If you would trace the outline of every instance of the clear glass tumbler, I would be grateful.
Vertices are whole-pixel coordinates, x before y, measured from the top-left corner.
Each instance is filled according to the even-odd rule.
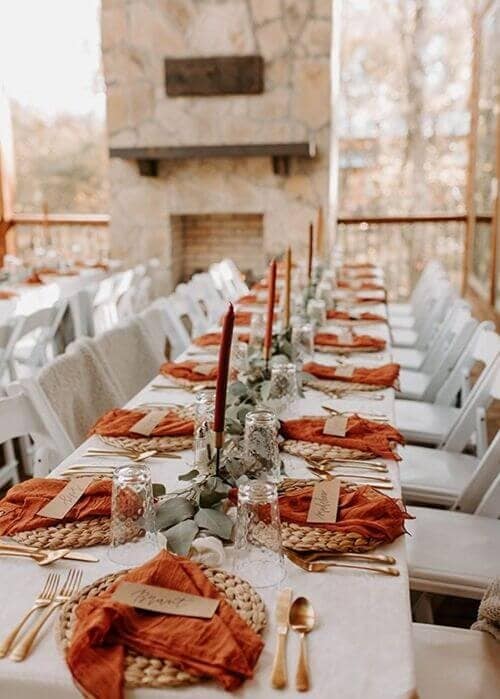
[[[145,464],[134,463],[116,467],[113,475],[111,515],[111,539],[108,558],[124,567],[131,567],[140,565],[155,555],[159,549],[156,540],[156,532],[151,475],[149,466]]]
[[[302,321],[293,326],[292,331],[292,347],[293,359],[296,365],[302,366],[304,364],[313,360],[314,356],[314,329],[311,323]]]
[[[233,552],[233,569],[236,574],[247,581],[256,588],[263,588],[277,586],[282,582],[285,572],[282,548],[281,527],[278,503],[277,489],[275,484],[259,481],[250,481],[238,487],[238,496],[237,517],[235,529],[235,542]]]
[[[265,480],[276,481],[280,480],[280,461],[277,436],[278,432],[278,421],[273,411],[265,409],[258,409],[247,414],[245,420],[244,445],[244,454],[249,466],[249,472],[253,477]]]
[[[263,344],[265,333],[266,326],[265,319],[265,314],[259,313],[253,313],[250,326],[250,333],[249,343],[252,348],[260,350]]]
[[[195,398],[194,402],[195,406],[195,432],[203,423],[207,423],[210,429],[213,429],[215,406],[215,389],[204,389],[195,393]]]
[[[297,369],[294,363],[275,364],[271,370],[271,380],[268,404],[270,408],[279,412],[295,401],[298,395]]]
[[[248,368],[248,343],[237,340],[237,337],[233,337],[233,340],[231,346],[230,365],[231,371],[237,374],[246,372]]]

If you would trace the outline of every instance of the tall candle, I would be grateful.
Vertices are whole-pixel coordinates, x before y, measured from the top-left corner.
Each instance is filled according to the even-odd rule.
[[[234,319],[234,310],[231,302],[223,320],[221,344],[219,349],[214,418],[214,431],[216,435],[216,446],[222,446],[222,441],[217,435],[221,435],[224,431],[226,397],[230,362],[231,346],[233,333]]]
[[[308,278],[309,283],[311,283],[312,275],[313,248],[314,242],[313,223],[312,225],[312,221],[309,225],[309,230],[308,253],[308,264],[307,268]]]
[[[266,329],[264,341],[264,359],[267,361],[270,357],[272,338],[273,321],[274,317],[275,292],[276,286],[276,276],[277,266],[274,258],[269,265],[268,276],[268,299],[267,312]]]
[[[289,246],[287,250],[286,256],[285,279],[285,300],[284,313],[285,329],[289,328],[290,322],[290,310],[291,288],[292,257],[291,247]]]
[[[324,251],[324,231],[323,214],[323,210],[321,206],[318,209],[317,217],[316,232],[316,246],[318,257],[321,261],[323,259]]]

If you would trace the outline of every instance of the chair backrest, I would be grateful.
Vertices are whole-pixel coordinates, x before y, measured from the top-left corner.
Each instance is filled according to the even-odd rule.
[[[161,319],[164,331],[170,342],[171,348],[171,359],[175,359],[180,354],[190,345],[190,337],[183,323],[172,307],[170,298],[160,297],[153,302],[153,307],[159,309],[161,313]]]
[[[8,386],[9,397],[0,397],[0,443],[27,435],[32,437],[35,449],[33,476],[44,476],[64,459],[73,449],[73,445],[59,421],[43,396],[38,396],[39,400],[33,400],[32,392],[26,392],[19,383],[15,382]]]
[[[184,283],[180,283],[175,290],[175,295],[182,299],[192,323],[192,331],[194,336],[200,335],[208,329],[209,325],[208,316],[202,305],[199,304],[193,293],[193,288]]]
[[[489,367],[500,351],[500,338],[494,331],[494,324],[490,321],[484,321],[477,326],[465,347],[462,350],[460,357],[449,375],[436,395],[435,403],[449,406],[455,404],[459,393],[461,393],[462,402],[465,401],[470,391],[470,376],[472,368],[478,361],[484,365],[483,371]]]
[[[475,329],[478,325],[478,321],[471,316],[469,309],[461,309],[456,315],[453,322],[444,336],[440,345],[440,360],[433,372],[427,385],[422,397],[422,401],[432,402],[435,400],[438,392],[452,371],[460,357],[463,350],[472,336]]]
[[[427,290],[438,280],[442,280],[447,278],[446,272],[440,262],[436,260],[430,260],[424,268],[410,296],[410,304],[416,309],[418,309],[419,305]]]
[[[214,284],[211,276],[207,273],[199,273],[194,275],[187,285],[189,292],[208,317],[209,321],[213,323],[219,320],[224,311],[226,304]]]
[[[498,431],[495,437],[480,460],[470,480],[454,505],[453,509],[470,513],[474,513],[480,505],[482,499],[486,494],[500,472],[500,431]]]
[[[240,296],[247,294],[249,291],[248,287],[244,281],[243,276],[234,261],[230,258],[226,258],[220,262],[222,275],[231,283],[234,288],[236,293]]]
[[[209,268],[209,272],[214,282],[214,283],[220,294],[227,301],[234,301],[241,297],[244,294],[240,293],[234,283],[230,270],[224,269],[221,263],[211,264]]]
[[[164,314],[160,307],[151,305],[140,313],[137,319],[142,326],[144,333],[148,336],[150,343],[154,350],[158,367],[165,361],[171,358],[172,354],[172,341],[165,329]]]
[[[499,473],[481,500],[476,510],[477,515],[495,518],[500,518],[500,475]]]
[[[452,303],[441,324],[439,324],[428,346],[425,357],[420,370],[426,373],[433,373],[439,365],[442,355],[442,347],[449,344],[448,338],[452,331],[452,327],[458,314],[464,309],[471,310],[469,305],[464,299],[458,299]]]
[[[118,321],[118,314],[115,296],[115,290],[119,280],[118,274],[104,279],[99,282],[96,292],[92,300],[93,314],[92,322],[93,328],[93,334],[98,334],[114,326]]]
[[[457,297],[457,292],[448,281],[444,281],[435,285],[432,290],[415,315],[416,320],[415,325],[418,335],[415,347],[419,349],[424,349],[428,347],[439,325],[443,320],[450,305]]]
[[[491,403],[495,399],[500,399],[500,354],[481,374],[467,398],[455,422],[440,447],[450,451],[463,452],[471,436],[474,432],[478,433],[476,439],[478,445],[482,445],[484,441],[485,421],[485,413]],[[479,451],[481,456],[481,451],[478,446]]]
[[[157,375],[161,361],[156,353],[152,343],[139,320],[132,319],[109,330],[92,340],[87,340],[87,346],[96,353],[103,367],[107,374],[119,388],[124,400],[127,401],[137,393],[152,379]]]
[[[0,326],[0,381],[3,380],[6,373],[9,380],[13,379],[11,359],[17,338],[17,333],[20,327],[23,322],[23,318],[19,317],[11,317],[5,324]]]

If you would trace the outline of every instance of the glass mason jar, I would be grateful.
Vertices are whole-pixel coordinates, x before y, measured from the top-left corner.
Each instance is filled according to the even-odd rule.
[[[292,327],[292,336],[291,340],[292,344],[292,354],[295,364],[300,367],[307,362],[313,361],[314,357],[314,329],[312,323],[300,321]]]
[[[278,413],[296,400],[298,396],[297,369],[294,363],[275,364],[271,370],[271,379],[269,397],[268,403],[271,408],[276,410]]]
[[[278,422],[276,416],[271,410],[263,409],[258,409],[247,414],[245,420],[244,445],[244,456],[248,461],[249,469],[246,473],[252,477],[277,482],[280,478],[280,461],[277,436],[278,432]]]
[[[282,548],[281,529],[278,501],[277,489],[275,484],[258,481],[250,481],[238,487],[238,495],[237,516],[235,530],[235,542],[233,552],[233,569],[235,573],[257,588],[273,587],[278,585],[282,582],[285,572]]]
[[[109,558],[114,562],[126,567],[141,565],[157,553],[156,530],[151,475],[149,466],[143,463],[133,463],[115,467],[112,484],[111,523],[111,540],[109,550]]]
[[[195,398],[194,402],[195,404],[195,432],[203,423],[207,423],[211,431],[213,429],[215,406],[215,389],[203,389],[195,393]]]

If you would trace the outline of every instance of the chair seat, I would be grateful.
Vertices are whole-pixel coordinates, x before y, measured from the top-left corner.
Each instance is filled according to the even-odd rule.
[[[413,400],[421,400],[430,381],[430,376],[424,373],[407,369],[401,369],[399,378],[400,388],[397,393],[397,397]]]
[[[424,352],[414,348],[400,347],[391,348],[392,357],[394,362],[400,364],[403,368],[418,370],[424,362],[425,356]]]
[[[397,315],[395,316],[389,316],[389,324],[393,330],[398,329],[414,329],[415,323],[415,317],[408,315]]]
[[[395,399],[395,425],[403,434],[409,443],[418,443],[434,445],[440,444],[448,433],[460,414],[460,409],[438,404],[400,399]]]
[[[498,643],[492,636],[484,632],[455,628],[413,623],[413,637],[418,695],[420,699],[492,699],[497,696],[500,685],[500,655]]]
[[[387,305],[389,315],[400,315],[413,316],[413,308],[411,303],[399,302],[392,302]]]
[[[450,507],[455,501],[470,480],[478,464],[478,459],[474,456],[437,449],[409,445],[399,449],[402,460],[400,464],[400,473],[403,495],[404,499],[416,502],[436,504]]]
[[[410,328],[396,328],[391,325],[391,333],[392,337],[393,345],[397,347],[411,347],[415,346],[418,340],[418,335],[416,331]]]
[[[407,521],[407,528],[410,535],[406,538],[411,588],[415,590],[480,599],[489,583],[500,574],[500,556],[498,556],[498,546],[500,539],[500,520],[482,516],[421,507],[410,507],[410,512],[416,519]]]

